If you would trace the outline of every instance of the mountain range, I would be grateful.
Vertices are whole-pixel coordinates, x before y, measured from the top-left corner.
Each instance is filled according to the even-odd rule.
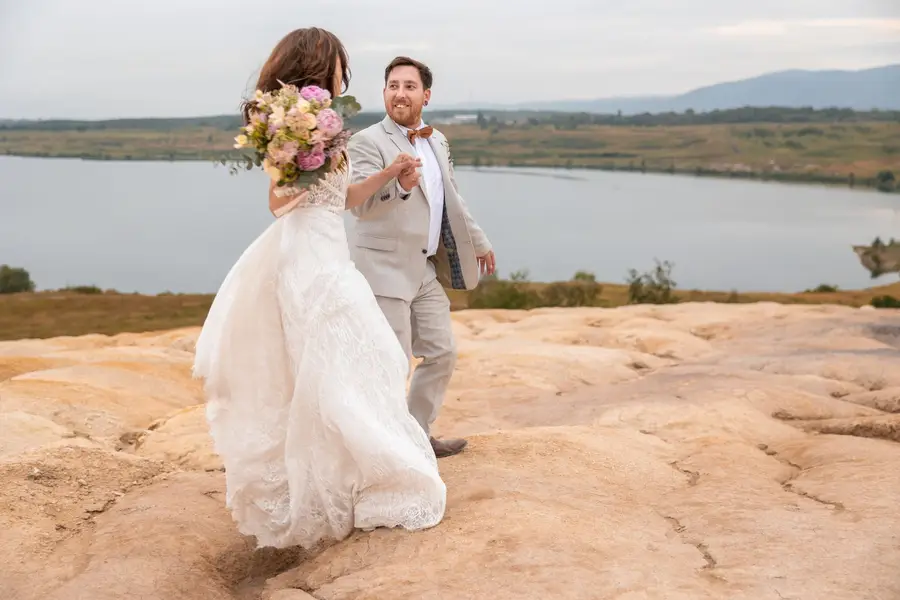
[[[747,108],[848,109],[863,112],[875,110],[900,112],[900,63],[885,66],[859,70],[790,70],[770,73],[750,78],[701,87],[679,95],[616,97],[596,99],[562,100],[500,104],[474,101],[462,104],[430,106],[429,115],[451,116],[460,112],[473,113],[478,110],[489,112],[581,112],[597,114],[628,115],[695,112],[702,113]],[[52,129],[81,126],[88,122],[97,127],[144,127],[148,121],[159,121],[155,126],[163,128],[183,126],[185,122],[198,122],[205,126],[237,127],[237,114],[204,117],[138,118],[97,121],[41,120],[0,118],[0,129],[41,127]],[[382,118],[381,110],[374,113],[362,113],[354,121],[367,123]]]
[[[900,110],[900,64],[858,70],[789,70],[770,73],[751,78],[705,86],[679,95],[619,97],[579,100],[562,100],[508,104],[489,104],[475,102],[442,107],[446,109],[467,110],[479,109],[494,110],[529,110],[575,112],[636,114],[649,113],[682,112],[690,109],[699,112],[747,107],[777,107],[848,108],[861,111],[878,110]]]

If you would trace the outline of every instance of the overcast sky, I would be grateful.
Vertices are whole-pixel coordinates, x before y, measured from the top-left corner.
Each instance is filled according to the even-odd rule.
[[[435,72],[434,104],[519,101],[678,93],[698,86],[790,68],[860,68],[900,62],[900,0],[541,0],[277,0],[0,0],[0,118],[107,118],[137,116],[186,116],[235,112],[243,93],[254,83],[259,67],[279,38],[293,28],[318,25],[337,33],[349,50],[353,72],[351,91],[367,109],[381,110],[382,66],[397,54],[408,54],[427,62]]]

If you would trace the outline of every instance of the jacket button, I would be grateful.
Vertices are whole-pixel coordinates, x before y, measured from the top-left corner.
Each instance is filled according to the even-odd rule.
[[[427,249],[422,249],[422,254],[427,254]]]

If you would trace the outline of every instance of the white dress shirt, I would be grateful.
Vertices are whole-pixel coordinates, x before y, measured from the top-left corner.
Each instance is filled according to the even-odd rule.
[[[417,156],[422,162],[420,183],[423,187],[430,206],[430,216],[427,255],[431,256],[435,255],[438,249],[443,215],[444,201],[444,184],[440,167],[433,149],[428,140],[418,137],[413,145]],[[398,129],[406,137],[410,129],[397,124]],[[400,186],[399,179],[397,183],[400,192],[405,195],[409,193]],[[426,124],[420,123],[416,130],[423,128]]]

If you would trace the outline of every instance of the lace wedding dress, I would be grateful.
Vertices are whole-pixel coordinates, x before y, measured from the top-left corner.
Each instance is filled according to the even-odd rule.
[[[212,305],[196,345],[194,376],[206,378],[207,418],[215,449],[224,462],[227,488],[226,503],[242,533],[255,536],[259,547],[314,546],[319,540],[345,538],[354,528],[399,527],[415,530],[436,526],[443,518],[447,494],[427,435],[408,412],[406,400],[407,359],[365,279],[351,261],[342,217],[349,180],[349,162],[346,169],[333,172],[283,214],[247,248],[226,277]]]

